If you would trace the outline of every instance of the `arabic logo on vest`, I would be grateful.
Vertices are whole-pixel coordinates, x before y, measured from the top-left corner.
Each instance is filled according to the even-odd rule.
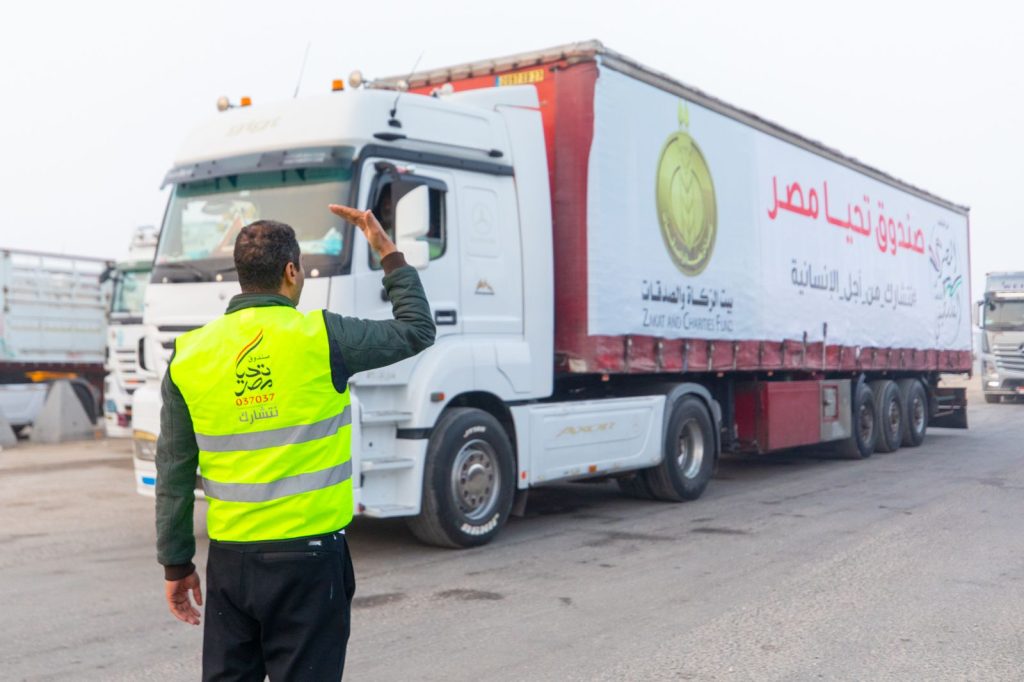
[[[687,276],[699,275],[709,263],[714,247],[717,230],[717,212],[714,188],[709,168],[701,151],[689,133],[689,113],[685,104],[680,101],[678,112],[680,129],[670,135],[663,146],[657,168],[656,189],[657,210],[662,236],[668,251],[678,269]]]
[[[258,350],[263,341],[263,330],[261,329],[256,336],[243,347],[236,357],[235,367],[236,385],[235,396],[242,396],[244,393],[265,390],[273,386],[270,367],[264,362],[269,360],[269,355],[258,354]]]

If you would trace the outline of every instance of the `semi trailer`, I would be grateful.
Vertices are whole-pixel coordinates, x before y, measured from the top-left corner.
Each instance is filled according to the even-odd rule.
[[[68,378],[91,423],[98,421],[103,387],[104,343],[106,329],[106,310],[108,293],[99,280],[109,262],[105,259],[16,249],[0,249],[0,412],[17,432],[31,426],[44,404],[51,381]]]
[[[434,545],[466,547],[491,541],[531,488],[567,481],[614,478],[627,494],[672,502],[700,497],[722,452],[762,453],[822,443],[855,460],[921,444],[930,425],[966,428],[965,391],[940,385],[941,374],[971,372],[968,210],[631,60],[595,41],[391,78],[368,81],[359,72],[321,96],[258,105],[230,106],[188,136],[164,181],[173,186],[146,300],[144,362],[152,378],[135,395],[135,464],[138,491],[153,495],[155,443],[159,427],[159,383],[178,335],[218,316],[238,287],[230,256],[234,236],[243,224],[263,217],[284,220],[298,231],[307,277],[300,310],[326,309],[360,317],[387,318],[391,310],[381,296],[381,272],[365,242],[325,209],[331,201],[373,210],[421,274],[437,327],[436,344],[416,358],[351,377],[355,513],[381,518],[405,516],[417,538]]]

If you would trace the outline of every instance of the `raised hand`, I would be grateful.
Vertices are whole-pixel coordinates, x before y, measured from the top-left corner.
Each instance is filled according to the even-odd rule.
[[[343,205],[331,204],[328,208],[333,213],[360,228],[370,245],[381,259],[397,250],[395,245],[384,230],[377,219],[370,210],[363,211]]]

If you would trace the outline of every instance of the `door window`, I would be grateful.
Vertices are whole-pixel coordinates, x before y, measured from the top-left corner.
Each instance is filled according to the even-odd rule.
[[[427,184],[429,193],[430,219],[428,232],[420,240],[427,242],[431,260],[436,260],[444,255],[447,245],[445,202],[446,191],[443,183],[436,181],[413,177],[397,179],[382,174],[378,179],[371,200],[371,209],[391,239],[395,240],[395,208],[398,202],[405,194],[422,185]],[[370,264],[373,269],[380,269],[380,261],[376,253],[371,250],[370,257]]]

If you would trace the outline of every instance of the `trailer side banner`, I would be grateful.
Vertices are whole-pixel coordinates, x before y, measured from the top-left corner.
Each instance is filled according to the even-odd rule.
[[[589,158],[587,219],[588,333],[593,336],[641,335],[666,338],[796,340],[856,346],[954,350],[971,349],[968,277],[968,230],[966,213],[946,208],[602,65],[594,93],[594,134]]]

